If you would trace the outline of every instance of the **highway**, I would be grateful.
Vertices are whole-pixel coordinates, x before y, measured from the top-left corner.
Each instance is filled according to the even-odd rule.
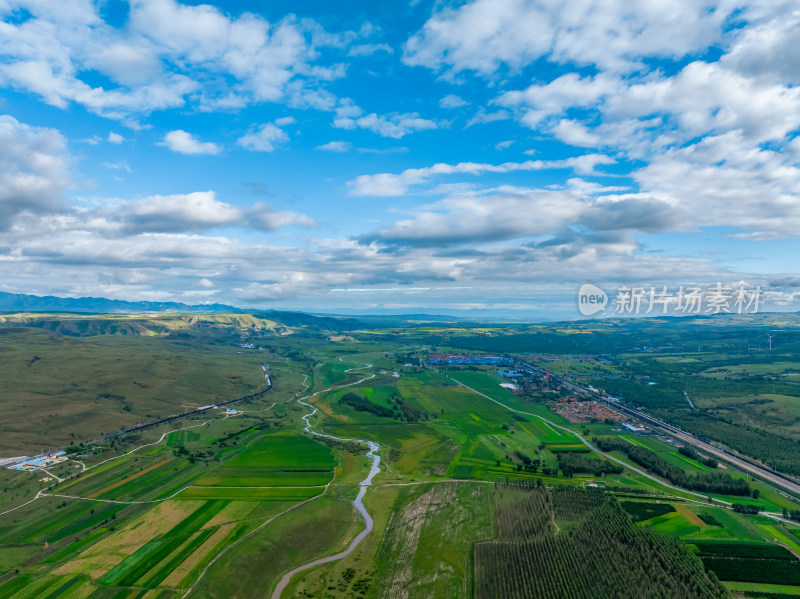
[[[730,452],[645,413],[623,405],[601,394],[591,390],[587,387],[551,373],[549,378],[565,387],[588,395],[597,400],[604,402],[612,408],[645,422],[654,427],[666,431],[673,436],[705,452],[721,459],[752,475],[767,481],[779,487],[796,495],[800,496],[800,482],[784,474],[763,465],[759,464],[748,458]],[[547,373],[542,369],[524,362],[516,362],[516,367],[537,376],[543,376]]]

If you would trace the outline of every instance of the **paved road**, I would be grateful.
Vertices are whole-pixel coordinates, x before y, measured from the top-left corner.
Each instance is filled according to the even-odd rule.
[[[668,488],[707,500],[709,495],[694,492],[668,483],[604,452],[595,447],[581,435],[575,431],[555,423],[537,414],[514,409],[493,398],[462,383],[453,378],[449,377],[458,384],[513,412],[533,416],[580,439],[588,448],[603,456]],[[800,491],[800,485],[791,483],[773,475],[768,471],[758,468],[742,460],[738,460],[733,456],[711,445],[698,440],[686,434],[687,439],[682,440],[695,445],[706,451],[733,463],[745,470],[758,470],[763,472],[763,477],[785,488]],[[761,512],[761,514],[782,522],[795,524],[797,523],[787,519],[774,512]],[[732,503],[714,498],[713,502],[730,507]],[[671,434],[680,438],[680,434],[669,430]]]
[[[775,485],[792,492],[800,496],[800,484],[790,480],[782,476],[777,475],[765,469],[739,458],[728,452],[720,449],[713,445],[700,440],[689,434],[674,430],[668,430],[669,433],[685,442],[736,466],[738,468],[768,481]]]
[[[591,450],[604,457],[621,465],[626,468],[646,477],[666,487],[683,493],[687,493],[703,499],[707,499],[708,495],[698,493],[679,487],[671,485],[652,475],[606,453],[593,446],[589,441],[580,434],[566,427],[560,425],[544,417],[537,414],[512,408],[493,398],[477,390],[462,383],[456,379],[448,377],[460,385],[489,400],[513,412],[532,416],[537,418],[556,428],[576,437]],[[730,506],[730,503],[718,499],[714,499],[715,502]]]
[[[671,435],[712,455],[732,464],[741,470],[768,481],[780,488],[800,496],[800,483],[791,477],[754,463],[749,460],[741,458],[730,452],[717,447],[689,433],[683,431],[674,426],[611,400],[563,377],[551,374],[552,379],[560,382],[569,387],[587,394],[599,401],[603,401],[613,409],[623,412],[656,427],[664,430]],[[544,370],[521,362],[520,367],[540,375],[544,374]]]

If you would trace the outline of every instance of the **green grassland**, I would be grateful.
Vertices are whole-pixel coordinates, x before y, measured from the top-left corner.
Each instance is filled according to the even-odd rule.
[[[355,552],[340,562],[317,567],[298,576],[287,589],[287,596],[331,597],[337,599],[357,597],[378,598],[394,596],[457,597],[471,597],[472,579],[471,545],[474,541],[490,537],[493,533],[492,487],[479,483],[446,483],[376,488],[367,504],[378,516],[375,523],[375,536],[366,539]]]
[[[291,431],[278,431],[261,436],[249,445],[247,449],[219,466],[207,472],[200,478],[194,481],[194,486],[225,487],[309,487],[326,485],[332,479],[334,460],[331,451],[324,445]]]
[[[474,542],[491,536],[493,532],[491,486],[472,483],[451,483],[406,488],[400,492],[393,509],[393,516],[376,553],[377,572],[369,596],[374,597],[405,596],[472,597],[472,576],[471,549]],[[441,576],[441,572],[449,572],[448,576]],[[410,561],[404,556],[414,556]]]
[[[714,577],[704,572],[702,562],[677,540],[655,532],[650,527],[636,526],[614,498],[598,490],[559,487],[549,490],[541,486],[503,484],[495,486],[497,529],[496,538],[475,544],[474,557],[476,597],[487,598],[499,596],[520,599],[531,596],[548,597],[703,597],[714,598],[726,596],[725,590]]]
[[[326,363],[315,369],[314,376],[315,384],[321,388],[327,388],[332,386],[336,383],[342,382],[348,380],[349,376],[346,371],[354,366],[340,362]]]
[[[181,491],[170,500],[144,499],[171,489],[181,477],[175,474],[165,483],[160,482],[175,460],[153,469],[146,465],[162,463],[164,453],[154,456],[129,455],[110,462],[52,491],[67,498],[78,497],[116,498],[117,504],[46,497],[15,512],[15,519],[0,527],[0,583],[24,561],[24,574],[8,581],[12,594],[29,593],[34,596],[46,587],[49,593],[75,576],[90,578],[92,591],[104,588],[180,588],[194,580],[204,566],[228,546],[271,516],[307,499],[320,496],[324,490],[314,484],[329,482],[335,464],[330,449],[290,430],[266,433],[247,427],[220,437],[241,440],[244,446],[220,465],[221,481],[206,480],[202,486],[187,485],[191,480],[183,480]],[[218,485],[243,472],[261,479],[262,485],[241,489]],[[283,488],[287,480],[301,488]],[[352,507],[344,502],[347,509],[352,523]],[[301,476],[313,470],[313,478]],[[39,559],[30,559],[37,552]],[[129,504],[125,501],[145,501]]]
[[[338,463],[337,472],[347,465],[342,453],[297,432],[301,406],[272,403],[268,399],[241,406],[241,415],[227,421],[213,413],[210,421],[189,420],[187,429],[171,432],[157,445],[126,454],[135,443],[159,441],[161,430],[114,441],[114,446],[100,446],[86,460],[90,470],[49,490],[65,497],[45,497],[15,512],[15,525],[7,529],[0,550],[0,591],[15,596],[39,596],[40,592],[52,593],[70,584],[69,592],[114,593],[114,589],[142,588],[170,594],[192,582],[212,559],[266,522],[265,518],[313,497],[315,517],[301,510],[294,525],[290,518],[263,527],[255,537],[260,547],[270,546],[274,555],[268,558],[277,577],[286,561],[273,559],[285,551],[284,535],[303,529],[294,558],[300,561],[317,549],[336,548],[359,529],[351,504],[342,497],[351,493],[347,488],[335,489],[329,499],[318,500]],[[184,519],[168,530],[148,532],[145,543],[116,553],[105,563],[101,549],[110,543],[122,545],[152,523],[141,519],[167,505],[192,506]],[[269,399],[293,399],[301,389],[302,377],[295,377],[294,388],[287,387],[282,398],[272,389]],[[280,366],[271,370],[276,389],[293,372]],[[113,504],[74,500],[79,497],[122,502]],[[10,477],[20,478],[31,475],[6,471]],[[45,536],[55,530],[63,531],[60,536]],[[53,523],[36,515],[46,512]],[[40,559],[30,559],[45,547]],[[198,592],[217,592],[198,586]],[[264,572],[258,569],[254,574],[259,580]],[[126,453],[118,459],[108,459],[119,453]],[[306,539],[320,540],[318,547]]]
[[[0,325],[7,327],[17,327],[42,330],[70,337],[95,337],[103,335],[121,335],[129,338],[138,336],[195,338],[205,340],[215,340],[222,336],[246,333],[257,335],[265,333],[278,334],[290,333],[293,329],[263,315],[238,313],[234,314],[214,313],[191,314],[186,313],[116,314],[26,313],[0,314]]]
[[[471,326],[443,326],[403,330],[402,337],[409,343],[428,343],[459,350],[510,353],[525,357],[548,353],[552,359],[541,364],[560,374],[582,378],[584,382],[621,396],[628,402],[658,411],[658,415],[697,433],[712,437],[716,441],[767,462],[774,467],[800,475],[800,458],[792,441],[800,439],[800,416],[797,399],[800,393],[800,320],[796,314],[761,314],[744,316],[696,317],[674,319],[662,318],[576,322],[566,326],[557,324],[499,325],[488,331]],[[604,354],[605,362],[562,358]],[[369,338],[376,340],[400,333],[396,329],[383,333],[373,332]],[[699,409],[692,411],[682,394],[686,389]],[[767,333],[773,337],[772,350],[767,342]]]
[[[797,583],[792,572],[800,571],[800,562],[797,557],[798,547],[790,532],[798,527],[789,529],[773,520],[758,516],[746,516],[727,510],[695,503],[658,504],[628,500],[620,503],[640,524],[666,535],[678,537],[687,543],[688,547],[702,558],[706,567],[714,570],[721,580],[760,583]],[[776,564],[775,560],[785,560],[787,564]]]
[[[384,407],[391,408],[391,404],[389,399],[396,390],[395,386],[383,385],[382,386],[366,387],[364,389],[365,396],[371,401],[376,404]]]
[[[234,346],[200,344],[187,341],[144,337],[109,336],[78,338],[63,337],[36,330],[0,328],[0,385],[5,389],[13,389],[13,393],[5,393],[0,408],[0,456],[34,455],[46,447],[61,447],[142,422],[250,394],[262,387],[263,375],[259,369],[264,357],[256,354],[238,354]]]
[[[788,585],[733,582],[723,582],[727,588],[732,591],[741,593],[745,597],[772,598],[779,598],[800,595],[800,587]]]
[[[56,591],[76,577],[81,584],[68,592],[104,593],[103,589],[146,588],[167,592],[195,580],[202,568],[224,549],[276,513],[322,493],[324,485],[331,480],[336,460],[327,446],[295,432],[292,413],[275,420],[270,403],[264,401],[243,406],[242,415],[229,420],[213,413],[210,420],[183,423],[189,428],[172,431],[152,431],[129,441],[157,443],[128,454],[128,441],[101,446],[87,459],[89,470],[47,490],[53,497],[44,497],[0,519],[0,593],[35,597]],[[21,478],[37,476],[31,473],[4,471],[7,476]],[[230,488],[230,483],[249,488]],[[278,430],[284,423],[292,427]]]
[[[274,387],[262,398],[235,406],[241,413],[227,419],[220,410],[84,448],[77,459],[51,470],[65,482],[40,482],[43,474],[0,470],[0,513],[32,499],[39,490],[48,494],[0,518],[0,597],[181,597],[192,587],[191,598],[266,596],[286,570],[341,550],[363,527],[351,504],[369,467],[362,444],[331,443],[302,432],[307,407],[293,400],[315,391],[313,429],[349,439],[369,439],[380,443],[381,471],[364,499],[376,527],[348,557],[297,574],[283,597],[473,597],[475,545],[498,536],[495,485],[518,484],[520,496],[544,485],[555,498],[594,483],[619,496],[620,512],[610,508],[609,518],[646,530],[647,543],[691,550],[733,590],[791,594],[800,587],[792,551],[800,553],[800,527],[759,515],[743,515],[627,469],[622,474],[562,473],[558,455],[567,452],[595,460],[603,459],[569,432],[616,439],[645,449],[688,475],[707,473],[710,467],[680,454],[676,445],[605,423],[572,424],[551,410],[545,398],[512,393],[498,386],[503,380],[492,367],[420,368],[419,358],[425,345],[462,351],[612,355],[609,361],[551,360],[552,370],[622,392],[661,415],[691,413],[682,392],[686,387],[699,406],[694,417],[727,419],[726,426],[737,427],[766,414],[790,439],[796,403],[792,338],[788,335],[776,356],[733,354],[725,344],[734,344],[738,329],[723,323],[688,343],[685,325],[582,323],[571,325],[428,325],[305,334],[297,326],[281,337],[264,337],[266,324],[244,319],[233,325],[211,319],[204,328],[183,318],[150,336],[132,320],[69,319],[59,335],[45,317],[33,328],[0,329],[0,376],[23,381],[16,396],[0,404],[8,455],[27,452],[45,430],[62,448],[100,431],[251,392],[264,382],[260,364],[268,361]],[[760,481],[747,480],[759,499],[711,495],[713,499],[758,504],[771,512],[800,509],[798,500]],[[541,530],[566,537],[582,530],[581,520],[561,505]],[[24,413],[33,405],[46,416],[32,427]],[[658,331],[666,331],[657,351],[644,351]],[[110,327],[139,336],[91,334]],[[369,403],[355,405],[341,401],[348,392]],[[264,349],[244,350],[235,344],[249,340]],[[719,471],[746,478],[730,466]],[[526,516],[537,522],[548,509]],[[757,321],[752,326],[774,326],[774,321]],[[612,455],[633,466],[623,452]],[[551,541],[555,551],[568,541]]]
[[[395,486],[378,486],[366,495],[365,504],[374,521],[373,533],[364,538],[351,554],[340,560],[321,565],[298,574],[291,582],[285,591],[287,597],[308,596],[327,596],[337,599],[349,599],[373,593],[373,579],[376,572],[376,552],[382,541],[387,527],[394,517],[394,508],[398,495],[404,488]]]
[[[317,557],[341,550],[362,526],[356,519],[352,504],[341,499],[328,497],[314,500],[290,512],[236,545],[215,563],[190,596],[194,598],[264,597],[286,571]]]
[[[634,520],[638,522],[646,520],[675,512],[674,506],[666,503],[637,502],[631,501],[622,501],[620,504],[623,509],[632,515]]]

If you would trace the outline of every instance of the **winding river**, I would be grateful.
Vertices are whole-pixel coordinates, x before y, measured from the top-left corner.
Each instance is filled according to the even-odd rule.
[[[339,560],[350,554],[358,545],[373,529],[373,520],[364,505],[363,499],[368,487],[372,485],[372,480],[380,471],[380,466],[379,444],[370,440],[338,437],[313,431],[310,418],[316,414],[319,409],[305,401],[331,389],[326,389],[300,399],[297,401],[313,410],[302,417],[306,424],[304,431],[316,436],[325,437],[341,441],[350,441],[362,443],[368,445],[369,449],[366,456],[371,463],[371,468],[366,478],[359,483],[359,491],[353,505],[364,522],[365,528],[355,537],[344,551],[336,554],[318,559],[300,566],[286,573],[276,587],[272,595],[272,599],[279,599],[283,591],[295,574],[319,565]],[[357,385],[376,376],[373,374],[363,379],[342,387]],[[366,364],[369,369],[372,365]],[[354,368],[345,372],[351,372]]]

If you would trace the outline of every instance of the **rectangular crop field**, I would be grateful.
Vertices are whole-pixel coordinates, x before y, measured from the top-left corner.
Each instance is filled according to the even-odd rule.
[[[637,522],[646,520],[670,513],[675,511],[674,506],[666,503],[641,502],[631,501],[623,501],[619,504],[626,512],[630,513]]]
[[[720,580],[731,581],[765,583],[777,584],[800,585],[800,562],[778,559],[723,558],[719,557],[701,557],[703,563],[707,569],[714,571]]]
[[[297,501],[304,500],[322,493],[324,489],[320,487],[286,488],[236,488],[214,487],[188,487],[175,498],[183,500],[210,499],[221,499],[235,501]]]
[[[769,597],[800,596],[800,587],[789,585],[766,584],[727,581],[724,584],[730,591],[736,591],[753,593],[755,597]]]
[[[797,561],[797,559],[789,550],[782,546],[774,544],[759,542],[721,541],[695,541],[691,544],[699,555],[713,557],[745,558],[778,559]]]
[[[194,482],[195,487],[313,487],[327,484],[332,478],[335,463],[332,452],[328,447],[309,438],[293,432],[283,431],[262,436],[233,458],[214,469],[205,476]]]
[[[800,562],[795,555],[783,546],[761,542],[723,541],[694,541],[689,548],[698,553],[707,569],[713,570],[720,580],[746,582],[796,585],[800,584]]]

